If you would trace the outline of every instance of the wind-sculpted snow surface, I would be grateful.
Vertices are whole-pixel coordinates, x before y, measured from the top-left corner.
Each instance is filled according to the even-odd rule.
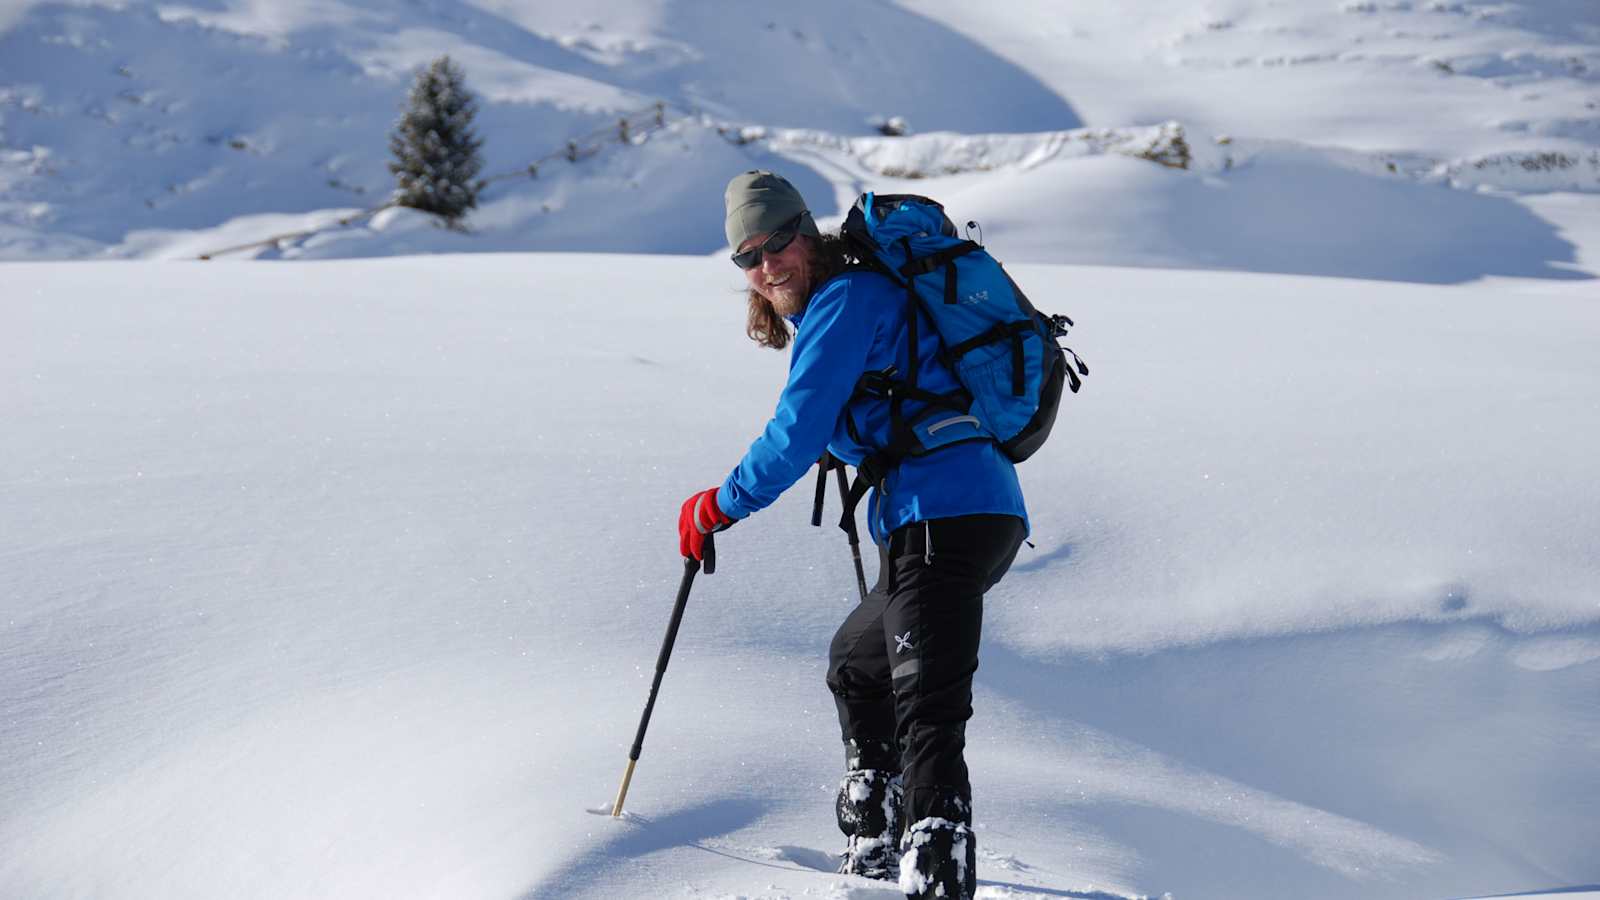
[[[784,358],[744,342],[738,274],[723,261],[593,254],[442,257],[351,262],[7,265],[0,348],[0,715],[0,897],[833,897],[886,900],[894,887],[827,872],[841,842],[832,807],[843,761],[823,672],[826,643],[856,594],[843,536],[809,526],[811,492],[802,487],[721,537],[718,574],[697,580],[622,820],[608,817],[681,570],[672,527],[681,496],[723,477],[770,414]],[[1016,265],[1010,269],[1041,307],[1069,312],[1093,374],[1045,449],[1020,470],[1033,518],[1032,546],[989,598],[970,742],[981,897],[1456,897],[1600,882],[1594,858],[1600,687],[1599,410],[1595,304],[1585,284],[1503,279],[1449,287],[1226,273]]]

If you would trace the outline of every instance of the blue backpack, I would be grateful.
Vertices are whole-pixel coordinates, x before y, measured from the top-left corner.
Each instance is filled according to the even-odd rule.
[[[909,374],[901,379],[892,369],[866,373],[857,384],[856,394],[885,398],[890,402],[890,443],[861,464],[862,480],[881,487],[884,476],[899,460],[965,441],[992,440],[1016,463],[1027,459],[1044,443],[1055,423],[1064,381],[1076,394],[1089,370],[1075,353],[1056,344],[1073,323],[1066,316],[1039,313],[997,261],[977,242],[961,239],[939,203],[921,196],[865,193],[848,213],[841,233],[851,251],[867,266],[906,287],[910,347]],[[947,395],[922,390],[916,384],[919,308],[940,332],[942,360],[963,387]],[[920,401],[922,408],[907,416],[905,401]],[[853,493],[857,498],[866,488],[859,480]]]

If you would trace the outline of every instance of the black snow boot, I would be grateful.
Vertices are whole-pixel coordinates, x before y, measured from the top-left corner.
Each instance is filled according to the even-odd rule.
[[[898,843],[902,825],[903,792],[899,775],[882,769],[857,769],[847,772],[840,785],[836,806],[838,825],[847,838],[847,846],[839,869],[840,873],[892,881],[898,877],[900,852]]]
[[[913,823],[902,840],[899,879],[900,889],[912,900],[973,900],[976,889],[976,840],[969,826],[938,817],[928,817]]]

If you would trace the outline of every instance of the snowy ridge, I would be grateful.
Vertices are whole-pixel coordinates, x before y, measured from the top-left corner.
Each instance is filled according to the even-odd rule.
[[[823,152],[850,157],[870,173],[890,178],[921,179],[1008,168],[1031,169],[1050,161],[1116,153],[1185,168],[1189,162],[1182,127],[1175,122],[1140,128],[1100,128],[1024,134],[968,135],[941,133],[888,137],[850,137],[811,130],[752,127],[718,129],[743,144],[761,140],[776,153]]]
[[[1445,164],[1441,169],[1452,184],[1460,186],[1497,188],[1520,191],[1572,191],[1593,192],[1600,191],[1600,149],[1586,154],[1570,154],[1558,152],[1504,154]]]
[[[1215,174],[1263,157],[1319,158],[1327,163],[1376,176],[1399,174],[1424,182],[1444,182],[1462,188],[1490,188],[1529,193],[1567,191],[1600,192],[1600,150],[1583,153],[1535,151],[1444,161],[1409,155],[1370,153],[1287,141],[1226,135],[1192,138],[1180,122],[1168,122],[1157,126],[1122,128],[1089,128],[1029,134],[965,135],[942,133],[887,137],[850,137],[811,130],[716,126],[721,134],[740,144],[763,141],[777,153],[827,152],[851,157],[869,172],[889,178],[921,179],[1006,168],[1030,169],[1054,160],[1083,158],[1111,153],[1152,161],[1175,168],[1192,168]]]
[[[1024,134],[971,135],[936,133],[896,137],[852,137],[815,130],[726,125],[704,116],[671,115],[661,131],[634,133],[626,144],[599,144],[580,161],[540,165],[537,178],[502,181],[485,194],[485,211],[474,217],[476,235],[468,240],[435,234],[437,249],[516,249],[529,229],[571,230],[571,211],[545,198],[570,193],[566,185],[588,185],[583,192],[608,191],[609,172],[624,171],[642,159],[669,157],[680,147],[705,149],[712,138],[732,146],[731,160],[757,152],[773,166],[822,166],[845,183],[832,186],[840,209],[854,199],[853,191],[892,180],[906,183],[906,190],[939,196],[952,176],[1007,172],[1027,183],[1076,177],[1072,169],[1031,174],[1051,164],[1071,164],[1109,155],[1140,160],[1193,173],[1182,177],[1215,179],[1252,166],[1293,167],[1335,178],[1344,171],[1372,180],[1518,193],[1600,192],[1600,151],[1579,157],[1550,152],[1446,163],[1424,158],[1229,136],[1195,139],[1176,121],[1142,128],[1100,128]],[[119,256],[197,257],[219,251],[290,258],[401,252],[428,247],[391,242],[398,233],[427,234],[434,229],[429,219],[395,209],[368,221],[358,216],[354,232],[347,228],[356,209],[333,209],[296,216],[244,216],[221,227],[179,236],[168,232],[134,234],[113,252]],[[247,246],[280,232],[295,232],[276,245]],[[540,224],[526,218],[535,207],[548,222]]]
[[[476,242],[401,228],[285,249],[314,256],[515,249],[696,253],[715,251],[715,222],[695,240],[665,240],[646,226],[619,233],[573,215],[574,205],[634,203],[640,184],[709,187],[727,169],[845,159],[850,171],[817,170],[812,181],[852,194],[864,176],[938,181],[970,174],[1027,171],[1121,152],[1184,161],[1156,122],[1181,121],[1192,164],[1209,176],[1289,147],[1296,156],[1372,174],[1510,193],[1596,192],[1600,39],[1580,2],[1414,4],[1238,3],[1200,10],[1169,0],[1111,13],[1014,0],[998,15],[975,17],[958,2],[870,6],[834,0],[762,16],[738,16],[714,2],[667,9],[647,0],[619,0],[585,12],[513,0],[454,0],[433,6],[385,6],[353,1],[147,5],[86,2],[70,5],[14,2],[0,27],[0,258],[182,256],[173,246],[208,249],[206,231],[238,236],[232,220],[255,216],[339,218],[322,211],[375,206],[390,194],[385,138],[412,69],[445,51],[459,60],[482,99],[487,172],[513,171],[575,136],[614,124],[617,114],[659,102],[709,123],[739,122],[771,139],[736,154],[701,153],[696,137],[681,141],[704,171],[683,172],[685,157],[639,156],[528,186],[475,218]],[[1215,253],[1204,246],[1107,254],[1109,242],[1059,247],[1046,261],[1144,265],[1154,256],[1206,266]],[[1196,192],[1171,179],[1135,187],[1134,205],[1196,201]],[[688,190],[640,210],[699,226]],[[886,116],[904,117],[920,134],[893,140],[861,135]],[[961,65],[928,67],[924,58],[959,60]],[[885,32],[903,38],[889,47],[872,37]],[[1016,189],[1000,177],[984,193]],[[918,71],[916,79],[885,77],[892,71]],[[1572,262],[1540,249],[1541,262]],[[1518,203],[1540,218],[1550,207]]]

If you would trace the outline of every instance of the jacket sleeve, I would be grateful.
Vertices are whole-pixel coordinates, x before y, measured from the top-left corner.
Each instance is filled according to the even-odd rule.
[[[793,344],[790,372],[773,417],[716,494],[719,507],[731,518],[742,518],[771,504],[814,465],[831,439],[839,419],[866,364],[876,330],[875,304],[849,301],[850,278],[834,280],[809,301]]]

